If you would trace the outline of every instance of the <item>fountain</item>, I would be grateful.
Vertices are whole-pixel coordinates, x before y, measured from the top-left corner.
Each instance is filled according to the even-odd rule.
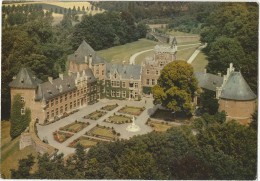
[[[133,120],[132,124],[128,125],[126,129],[127,131],[132,132],[136,132],[140,131],[140,127],[139,126],[135,124],[135,117],[133,116],[132,122]]]

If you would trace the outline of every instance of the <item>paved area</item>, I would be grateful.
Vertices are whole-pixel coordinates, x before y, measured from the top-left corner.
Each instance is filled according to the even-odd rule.
[[[196,58],[199,53],[200,53],[201,49],[205,48],[207,45],[207,44],[201,46],[196,50],[195,51],[188,60],[187,63],[191,64],[195,58]]]
[[[120,133],[120,138],[128,139],[136,135],[140,135],[148,133],[152,131],[152,127],[145,125],[145,124],[150,115],[154,113],[154,111],[160,106],[153,106],[153,99],[145,97],[140,101],[122,100],[124,101],[118,100],[114,100],[102,99],[97,103],[93,105],[88,105],[82,108],[77,112],[69,116],[54,123],[44,126],[37,124],[38,135],[41,140],[47,139],[49,144],[55,148],[59,149],[59,153],[64,153],[65,156],[69,154],[74,153],[75,149],[68,147],[69,143],[78,138],[97,125],[97,124],[112,127],[114,127],[115,131]],[[120,109],[126,105],[140,107],[146,106],[146,109],[136,118],[135,122],[141,129],[137,132],[127,132],[126,127],[132,123],[122,124],[116,124],[103,122],[103,120],[107,118],[112,115]],[[79,132],[75,134],[64,142],[60,143],[54,140],[53,136],[53,132],[57,130],[61,127],[71,123],[76,120],[90,123],[91,124]],[[94,120],[84,119],[83,116],[100,109],[104,106],[114,104],[116,103],[120,106],[109,112],[98,120]]]

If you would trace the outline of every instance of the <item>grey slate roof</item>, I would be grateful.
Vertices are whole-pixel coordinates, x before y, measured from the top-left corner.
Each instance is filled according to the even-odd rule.
[[[109,77],[110,72],[111,74],[115,74],[113,73],[118,72],[122,79],[130,79],[132,77],[134,79],[140,79],[141,71],[141,66],[139,65],[122,64],[113,64],[107,63],[106,66],[106,77],[110,78]]]
[[[232,72],[229,77],[225,85],[224,86],[220,96],[220,98],[235,100],[252,100],[256,99],[256,96],[250,88],[240,72]]]
[[[37,87],[37,84],[41,83],[42,81],[35,76],[32,71],[28,68],[21,68],[19,72],[12,81],[12,82],[9,83],[9,86],[12,88],[26,88],[33,89]]]
[[[194,74],[196,78],[198,81],[198,86],[202,88],[214,91],[216,91],[216,87],[220,87],[222,85],[223,81],[223,77],[208,73],[200,72],[195,72]]]
[[[75,80],[77,76],[77,73],[73,73],[69,76],[63,76],[63,79],[59,78],[55,79],[53,79],[52,83],[48,81],[38,85],[37,89],[36,100],[40,100],[44,98],[46,100],[52,99],[53,98],[59,95],[76,89]],[[92,82],[96,81],[96,79],[93,74],[91,69],[87,69],[83,71],[85,71],[85,74],[88,78],[88,83],[92,83]],[[83,72],[80,72],[80,76],[82,76]]]
[[[85,63],[85,57],[87,57],[87,63],[89,62],[90,56],[91,54],[92,58],[92,64],[94,64],[105,63],[105,59],[102,58],[98,56],[92,47],[91,47],[84,39],[78,48],[73,54],[69,55],[68,56],[68,60],[75,60],[77,63],[82,64],[80,63]]]

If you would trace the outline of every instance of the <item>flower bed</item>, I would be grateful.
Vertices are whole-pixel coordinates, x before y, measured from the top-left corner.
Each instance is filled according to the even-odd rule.
[[[85,135],[101,138],[109,140],[117,140],[120,135],[120,133],[118,133],[112,128],[104,126],[97,125],[97,126],[91,129],[90,131],[86,132],[86,134]]]
[[[86,122],[88,123],[82,122],[78,122],[76,119],[76,121],[72,123],[60,128],[60,130],[64,131],[68,131],[71,132],[76,133],[80,131],[89,125],[91,123]]]
[[[56,131],[54,132],[53,133],[54,138],[57,142],[61,143],[65,141],[69,138],[75,134],[70,133],[66,133],[61,131]]]
[[[97,110],[97,111],[91,113],[83,117],[84,118],[86,119],[97,120],[106,114],[106,112]]]
[[[130,106],[126,106],[122,108],[117,112],[121,113],[133,115],[138,116],[145,110],[145,107],[136,107]]]
[[[115,105],[105,105],[107,106],[100,108],[103,110],[107,111],[111,111],[117,107],[118,107],[118,104],[113,104]]]
[[[115,115],[109,117],[109,118],[104,120],[104,122],[112,123],[117,124],[132,123],[132,118],[128,116],[122,115],[117,115],[113,114]]]

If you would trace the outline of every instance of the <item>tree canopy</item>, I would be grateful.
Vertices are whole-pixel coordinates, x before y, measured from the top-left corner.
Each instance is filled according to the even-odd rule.
[[[161,104],[165,107],[175,112],[185,112],[186,114],[190,114],[192,109],[191,102],[197,88],[197,81],[193,73],[193,69],[191,65],[184,61],[173,61],[165,66],[161,72],[161,74],[158,80],[156,85],[152,88],[153,95],[155,104]]]

